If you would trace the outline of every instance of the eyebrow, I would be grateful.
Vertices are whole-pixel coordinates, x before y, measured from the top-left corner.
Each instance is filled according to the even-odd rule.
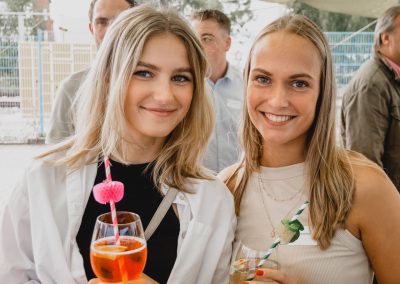
[[[153,70],[160,71],[160,68],[152,64],[141,61],[139,61],[137,65],[137,66],[146,67]],[[193,69],[189,67],[180,67],[182,68],[178,68],[174,69],[174,72],[182,72],[193,73]]]
[[[313,77],[307,73],[297,73],[299,74],[294,74],[289,77],[290,79],[301,78],[308,78],[314,80],[314,77]],[[269,76],[273,76],[271,75],[273,74],[261,68],[255,68],[250,70],[252,71],[250,72],[259,72]]]
[[[97,21],[101,21],[106,20],[106,21],[110,20],[106,17],[98,17],[94,19],[95,23]]]
[[[201,34],[202,38],[204,36],[210,36],[214,37],[216,36],[210,33],[203,33]]]

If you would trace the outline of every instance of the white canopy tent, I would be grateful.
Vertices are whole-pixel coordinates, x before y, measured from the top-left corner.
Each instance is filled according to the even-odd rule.
[[[400,0],[298,0],[298,2],[302,2],[319,9],[334,12],[336,12],[360,16],[377,18],[387,9],[392,6],[396,5],[400,5]],[[263,1],[285,4],[292,2],[294,0],[265,0]]]

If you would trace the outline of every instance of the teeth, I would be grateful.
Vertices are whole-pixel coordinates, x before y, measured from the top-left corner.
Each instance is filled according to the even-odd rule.
[[[290,120],[293,117],[289,116],[280,116],[269,114],[266,113],[265,116],[270,120],[274,122],[282,122]]]

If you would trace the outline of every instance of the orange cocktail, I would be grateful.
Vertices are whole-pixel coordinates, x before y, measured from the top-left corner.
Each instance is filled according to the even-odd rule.
[[[117,241],[115,236],[112,235],[113,230],[109,214],[100,215],[97,220],[90,250],[90,259],[92,268],[94,273],[101,281],[106,283],[123,282],[134,280],[139,278],[144,269],[147,257],[147,248],[139,216],[133,213],[127,212],[117,212],[117,218],[119,219],[118,228],[120,236]]]
[[[102,282],[121,282],[133,280],[139,278],[145,266],[147,255],[147,251],[146,244],[140,239],[132,237],[122,237],[120,239],[120,245],[115,245],[115,241],[114,238],[104,239],[100,239],[92,245],[90,254],[91,264],[94,272]]]

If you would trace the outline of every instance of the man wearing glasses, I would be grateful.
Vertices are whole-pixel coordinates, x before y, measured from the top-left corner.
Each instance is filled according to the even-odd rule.
[[[242,116],[243,92],[243,82],[242,75],[226,60],[226,54],[230,48],[231,44],[231,24],[229,18],[223,13],[217,10],[203,10],[192,13],[192,20],[193,26],[202,43],[210,67],[210,72],[207,82],[212,95],[216,116],[216,125],[209,145],[203,160],[203,164],[214,171],[218,172],[237,161],[239,156],[239,150],[237,136],[237,131],[239,122]]]

